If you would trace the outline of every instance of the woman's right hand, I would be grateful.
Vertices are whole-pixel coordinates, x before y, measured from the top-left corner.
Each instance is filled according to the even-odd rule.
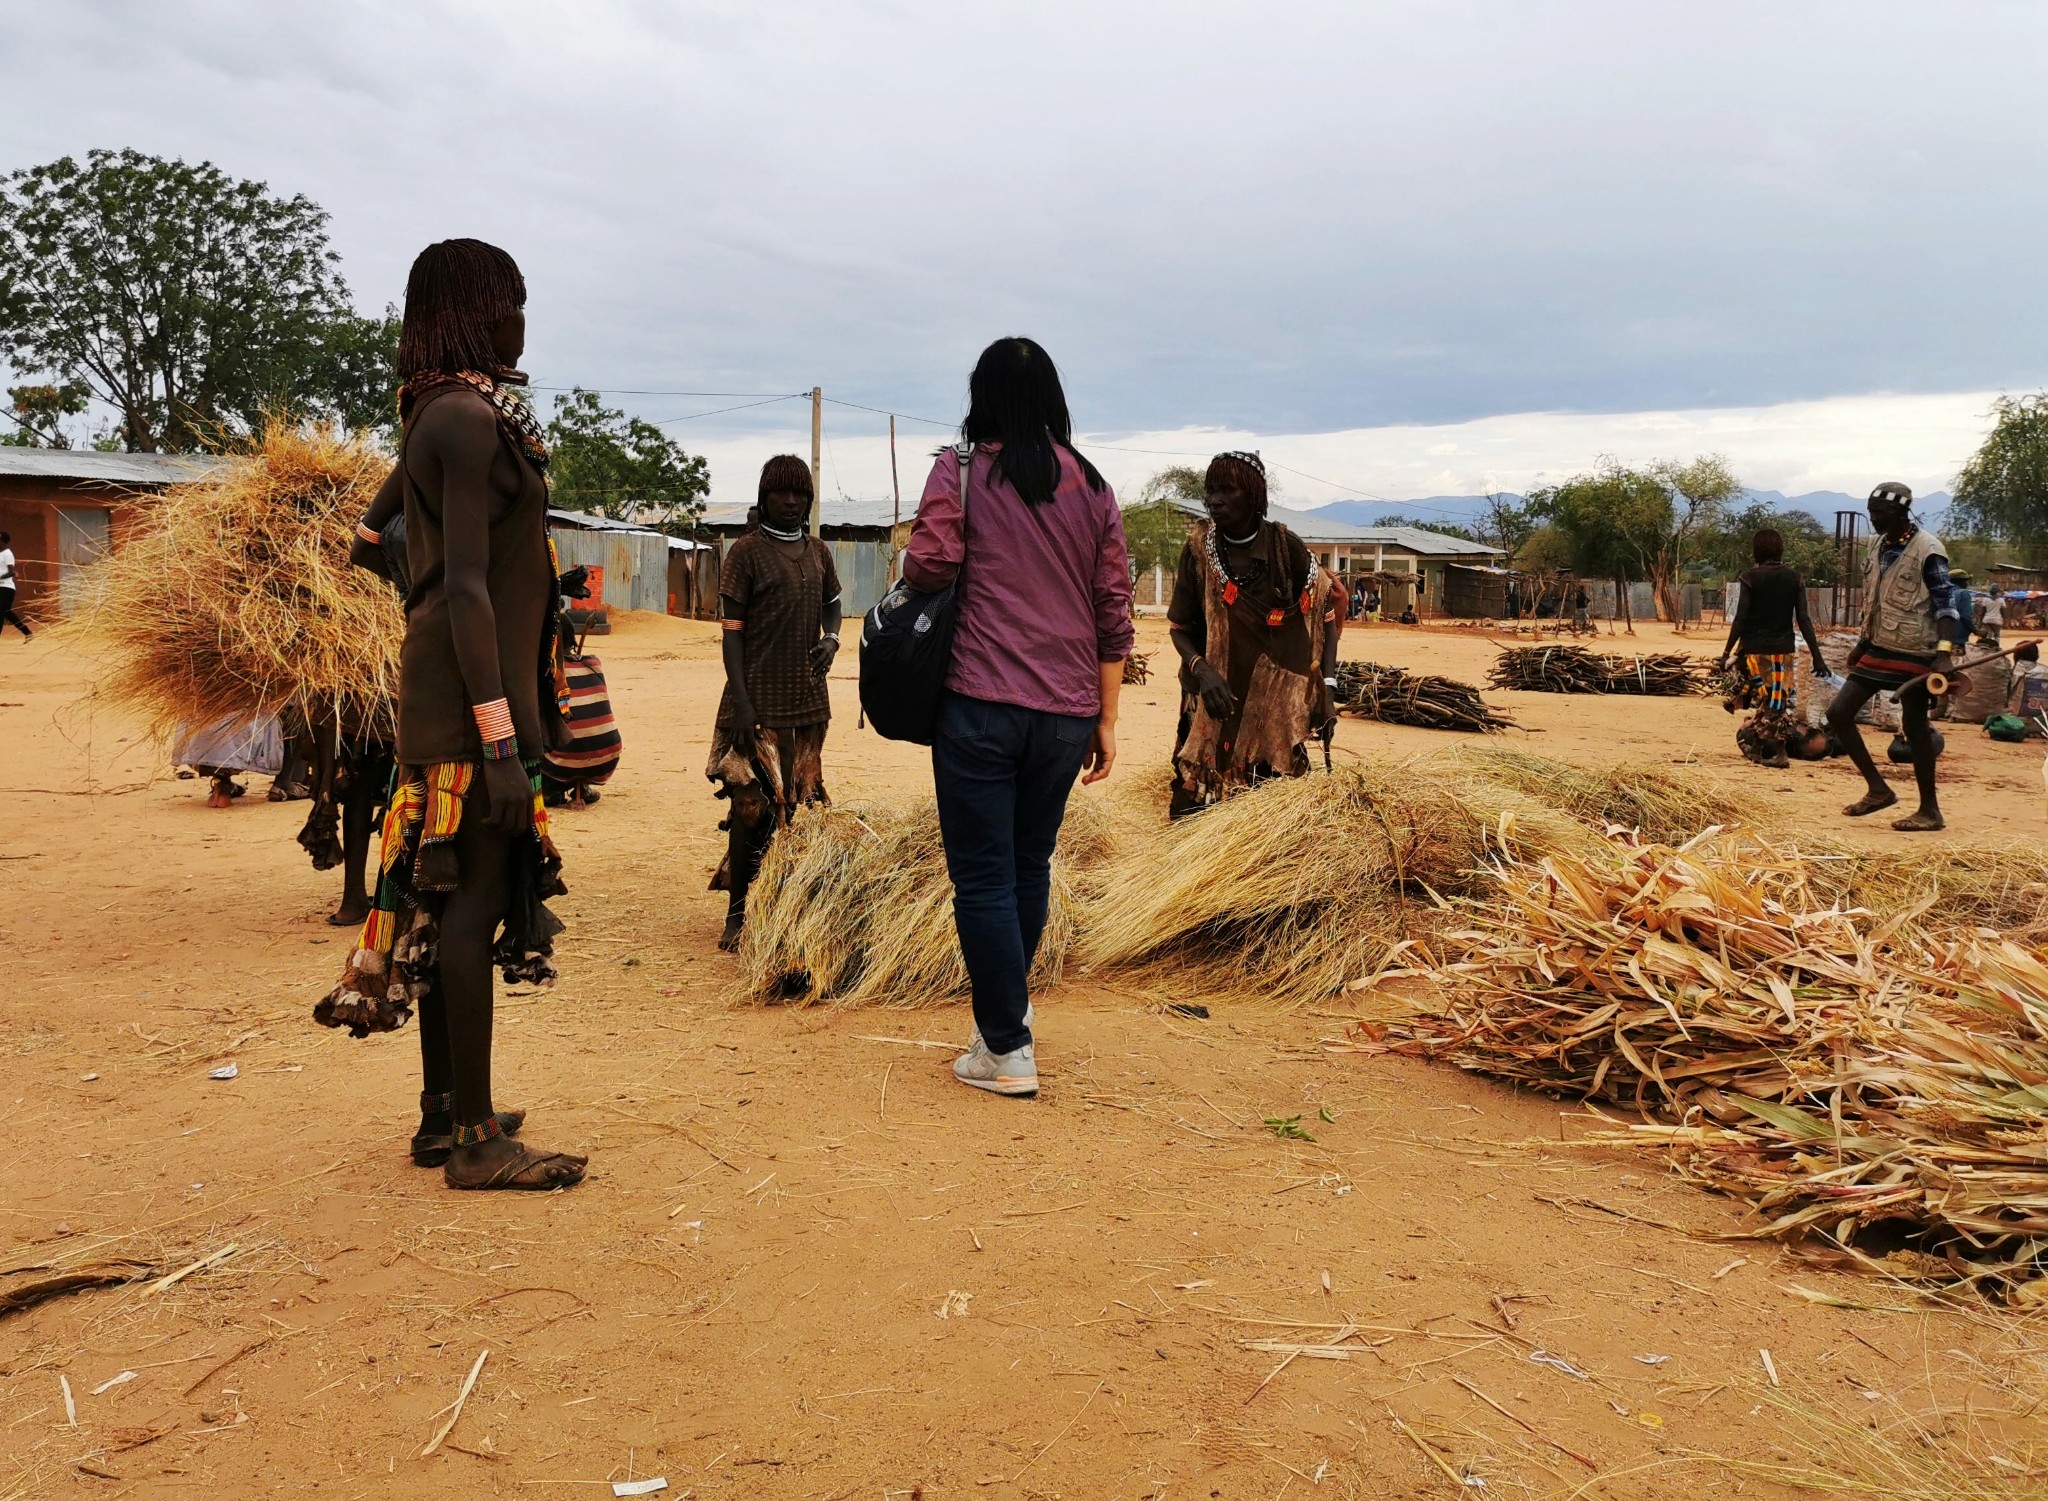
[[[1194,665],[1193,674],[1203,707],[1212,718],[1220,722],[1228,718],[1235,709],[1235,701],[1224,675],[1205,659],[1200,659]]]
[[[523,832],[530,826],[532,817],[532,782],[523,762],[517,756],[504,759],[484,761],[483,781],[488,803],[485,820],[487,826],[501,833],[516,834]]]
[[[733,715],[730,742],[734,751],[742,757],[751,759],[755,756],[757,748],[757,725],[755,712],[750,702],[743,698],[736,697],[732,705]]]

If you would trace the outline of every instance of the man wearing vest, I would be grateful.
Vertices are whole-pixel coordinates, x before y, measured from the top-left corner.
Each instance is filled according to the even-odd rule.
[[[1930,696],[1924,679],[1931,672],[1950,672],[1958,640],[1959,617],[1942,540],[1912,521],[1910,488],[1889,482],[1876,486],[1868,500],[1868,514],[1877,537],[1868,562],[1865,590],[1867,605],[1861,636],[1848,657],[1847,685],[1836,695],[1828,713],[1829,727],[1867,781],[1866,795],[1843,811],[1850,817],[1862,817],[1893,805],[1899,800],[1882,778],[1855,722],[1858,711],[1879,691],[1897,691],[1904,737],[1911,749],[1920,802],[1917,812],[1892,824],[1901,831],[1932,831],[1944,828],[1935,788],[1936,742],[1929,723]]]

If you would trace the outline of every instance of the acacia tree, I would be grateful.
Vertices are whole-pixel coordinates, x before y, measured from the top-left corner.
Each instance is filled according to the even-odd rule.
[[[547,430],[550,447],[550,490],[556,504],[617,519],[638,521],[671,535],[684,535],[703,513],[709,489],[709,465],[703,457],[690,455],[651,422],[604,406],[600,393],[579,388],[555,398],[555,411]]]
[[[1177,567],[1191,520],[1185,507],[1201,508],[1206,493],[1203,472],[1188,466],[1172,466],[1155,473],[1140,490],[1138,500],[1122,508],[1123,523],[1132,566],[1142,575],[1156,567],[1169,572]]]
[[[1649,476],[1665,488],[1670,514],[1659,535],[1644,534],[1637,545],[1650,549],[1644,560],[1664,616],[1675,623],[1681,619],[1676,584],[1689,556],[1695,554],[1720,528],[1743,488],[1723,457],[1709,454],[1683,464],[1668,461],[1651,466]]]
[[[1632,632],[1627,585],[1646,575],[1646,559],[1655,554],[1655,540],[1670,533],[1671,499],[1659,480],[1609,460],[1600,469],[1530,493],[1529,514],[1553,528],[1570,546],[1574,568],[1581,576],[1613,579],[1623,622]]]
[[[1511,562],[1537,528],[1537,522],[1521,497],[1499,492],[1489,492],[1485,498],[1485,508],[1475,527],[1478,540],[1501,549]]]
[[[14,425],[12,430],[0,435],[0,444],[19,447],[69,448],[71,439],[62,424],[64,418],[84,413],[89,405],[89,394],[83,386],[73,381],[59,384],[23,384],[8,388],[9,419]]]
[[[1955,481],[1950,510],[1950,525],[1958,531],[2025,545],[2048,544],[2048,392],[2030,396],[1998,398],[1993,407],[1994,425]]]
[[[69,157],[0,177],[0,349],[21,372],[44,373],[53,387],[75,384],[115,410],[118,440],[129,450],[183,452],[217,447],[277,412],[337,420],[350,427],[387,427],[394,414],[395,309],[370,319],[356,313],[326,236],[327,213],[305,196],[278,197],[260,182],[234,179],[207,161],[194,165],[131,151],[94,150],[83,163]]]

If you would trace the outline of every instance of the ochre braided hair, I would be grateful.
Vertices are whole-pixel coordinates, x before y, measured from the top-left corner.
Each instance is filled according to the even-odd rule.
[[[770,492],[785,491],[802,495],[815,501],[813,479],[808,463],[797,456],[785,454],[772,457],[765,463],[761,472],[757,498],[763,502]]]
[[[1257,515],[1263,519],[1267,514],[1269,503],[1267,478],[1263,462],[1255,452],[1228,451],[1216,455],[1208,465],[1205,475],[1205,488],[1227,487],[1236,489],[1248,496]]]
[[[525,307],[527,292],[520,270],[508,252],[480,240],[464,238],[433,243],[418,255],[409,273],[397,359],[400,380],[407,383],[428,374],[454,375],[464,370],[498,377],[506,374],[492,346],[491,331],[498,320]]]

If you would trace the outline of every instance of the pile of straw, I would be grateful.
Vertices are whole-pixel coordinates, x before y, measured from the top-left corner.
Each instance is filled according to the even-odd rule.
[[[1488,732],[1511,726],[1513,721],[1486,706],[1475,687],[1444,676],[1408,673],[1405,669],[1370,662],[1346,661],[1338,665],[1336,696],[1339,712],[1389,723],[1453,731]]]
[[[753,885],[740,957],[747,990],[758,999],[912,1008],[955,1000],[966,992],[967,977],[955,934],[952,900],[934,803],[927,799],[904,809],[861,804],[803,809],[773,840]],[[1076,931],[1078,870],[1101,862],[1107,849],[1107,815],[1090,799],[1072,801],[1055,856],[1050,911],[1031,980],[1036,987],[1057,984]]]
[[[392,465],[389,457],[366,443],[273,422],[246,453],[231,456],[207,479],[172,487],[143,507],[140,523],[119,549],[89,569],[86,599],[75,628],[105,666],[96,692],[168,734],[179,726],[279,715],[291,722],[338,711],[344,724],[391,735],[403,625],[401,604],[388,582],[348,563],[354,528]]]
[[[1711,831],[1687,843],[1562,850],[1496,867],[1489,899],[1457,905],[1466,925],[1410,952],[1415,968],[1439,981],[1440,999],[1397,1022],[1382,1049],[1434,1057],[1553,1093],[1623,1105],[1650,1118],[1596,1139],[1668,1147],[1683,1176],[1751,1200],[1767,1218],[1758,1235],[1820,1235],[1847,1247],[1874,1224],[1907,1234],[1921,1275],[1972,1278],[2028,1273],[2048,1232],[2048,968],[2031,952],[1984,929],[1934,936],[1910,910],[1884,917],[1840,904],[1812,858],[1752,836]]]
[[[1112,806],[1084,793],[1073,798],[1058,860],[1053,909],[1038,966],[1049,983],[1072,958],[1105,975],[1292,1006],[1323,999],[1380,962],[1390,946],[1443,925],[1437,897],[1477,892],[1504,836],[1522,851],[1596,848],[1608,823],[1622,822],[1654,839],[1675,824],[1687,832],[1736,817],[1741,807],[1713,780],[1667,772],[1649,792],[1632,772],[1586,773],[1537,756],[1475,748],[1270,782],[1169,827],[1159,807]],[[754,886],[742,958],[747,990],[757,997],[911,1006],[949,1001],[965,987],[934,810],[929,802],[908,809],[844,808],[806,813],[779,835]],[[1626,817],[1638,805],[1656,811],[1649,822]]]
[[[1582,647],[1560,644],[1503,649],[1491,670],[1489,680],[1493,687],[1544,692],[1681,696],[1702,691],[1706,680],[1704,663],[1680,653],[1615,655],[1594,652]]]

